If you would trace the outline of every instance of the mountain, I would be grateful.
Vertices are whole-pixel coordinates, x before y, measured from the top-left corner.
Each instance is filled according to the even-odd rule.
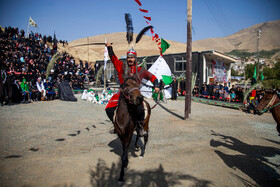
[[[202,50],[216,50],[222,52],[229,52],[235,49],[241,50],[245,50],[249,52],[257,52],[257,37],[258,29],[262,30],[261,31],[260,40],[259,39],[260,50],[264,50],[269,51],[275,49],[280,49],[280,38],[279,40],[280,32],[280,20],[276,20],[278,21],[273,21],[257,24],[248,28],[239,31],[229,36],[221,38],[213,38],[195,41],[193,43],[193,47]]]
[[[229,52],[235,49],[241,50],[245,50],[249,52],[253,52],[257,51],[257,32],[259,28],[261,30],[260,41],[260,50],[265,50],[280,49],[280,42],[279,38],[280,34],[280,20],[276,20],[278,21],[273,21],[257,24],[248,28],[239,31],[229,36],[220,38],[212,38],[201,40],[193,41],[192,51],[199,51],[216,50],[222,52]],[[113,43],[114,51],[118,58],[122,56],[126,56],[126,52],[129,47],[126,40],[126,32],[121,32],[115,33],[106,34],[79,39],[74,41],[70,42],[68,46],[62,48],[62,44],[59,44],[59,50],[67,52],[76,58],[85,61],[95,62],[96,60],[100,60],[104,59],[104,45],[98,45],[80,46],[74,47],[77,45],[91,43],[104,43],[105,39],[109,42]],[[138,56],[142,56],[159,55],[159,50],[155,42],[156,41],[152,41],[152,37],[144,35],[140,41],[134,47],[138,54]],[[172,46],[163,54],[179,53],[186,52],[186,44],[169,40],[165,40]],[[279,57],[280,53],[273,56],[275,57]],[[134,42],[137,35],[138,34],[134,34]]]

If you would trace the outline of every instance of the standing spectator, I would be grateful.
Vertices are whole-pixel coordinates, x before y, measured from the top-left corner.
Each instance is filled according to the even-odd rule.
[[[177,96],[178,86],[178,80],[177,82],[176,77],[174,77],[172,83],[171,82],[172,91],[172,95],[171,100],[177,100]]]
[[[238,86],[236,90],[236,101],[239,102],[243,102],[243,92],[241,88],[241,87]]]
[[[233,90],[235,94],[236,92],[235,84],[234,86],[233,84],[231,89],[230,90],[230,94]]]
[[[213,82],[210,82],[209,86],[208,84],[208,89],[207,89],[209,93],[209,96],[212,97],[214,96],[213,92],[214,88]]]
[[[224,89],[228,94],[229,90],[227,84],[228,83],[224,83]]]

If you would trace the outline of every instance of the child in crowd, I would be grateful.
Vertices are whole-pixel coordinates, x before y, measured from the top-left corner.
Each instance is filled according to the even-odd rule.
[[[236,95],[234,91],[235,90],[231,90],[230,96],[230,100],[231,102],[235,102],[236,96]]]

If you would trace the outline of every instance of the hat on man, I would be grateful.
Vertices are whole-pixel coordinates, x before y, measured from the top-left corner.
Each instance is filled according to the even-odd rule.
[[[134,51],[133,47],[127,51],[127,56],[134,56],[136,59],[137,54],[135,50]]]

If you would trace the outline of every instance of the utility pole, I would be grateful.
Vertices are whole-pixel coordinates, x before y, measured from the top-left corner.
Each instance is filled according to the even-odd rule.
[[[186,79],[186,84],[185,107],[185,111],[184,120],[189,119],[189,115],[191,110],[191,88],[192,70],[192,0],[187,0],[187,40],[186,59],[186,71],[185,75]]]
[[[257,80],[259,79],[260,65],[260,47],[259,43],[261,32],[260,28],[259,30],[258,28],[257,37],[257,59],[258,67]]]

